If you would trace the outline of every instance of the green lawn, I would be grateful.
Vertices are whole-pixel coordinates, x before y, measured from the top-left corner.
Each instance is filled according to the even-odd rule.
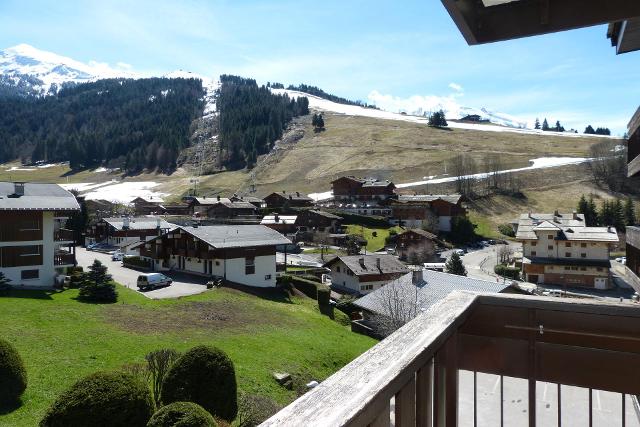
[[[380,228],[373,228],[363,227],[359,225],[347,225],[347,233],[362,236],[367,240],[367,246],[366,248],[368,252],[375,252],[384,248],[386,238],[391,230],[394,230],[399,233],[403,231],[400,227]],[[375,238],[373,235],[374,231],[376,234]]]
[[[38,291],[15,291],[0,298],[0,335],[15,345],[25,361],[28,374],[28,387],[21,407],[7,414],[0,410],[0,426],[35,426],[55,397],[82,376],[100,370],[114,370],[126,364],[143,362],[145,353],[168,346],[182,352],[198,344],[215,345],[227,352],[235,365],[240,390],[270,397],[283,406],[296,398],[296,392],[283,389],[271,377],[272,371],[285,371],[294,375],[294,383],[300,384],[311,379],[323,380],[373,345],[375,340],[353,333],[348,328],[320,314],[314,301],[304,298],[260,298],[230,289],[211,290],[200,295],[173,300],[150,300],[130,290],[119,286],[119,303],[108,305],[85,304],[76,300],[77,290],[70,290],[51,294]]]

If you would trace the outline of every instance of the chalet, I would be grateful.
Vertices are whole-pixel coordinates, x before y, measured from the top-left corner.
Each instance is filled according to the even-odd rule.
[[[228,219],[252,216],[256,215],[257,209],[253,204],[246,201],[231,201],[233,200],[223,198],[216,203],[207,207],[206,211],[206,215],[208,218],[219,219]]]
[[[395,186],[391,181],[366,178],[358,178],[351,176],[345,176],[332,181],[333,198],[336,203],[377,204],[389,199],[395,198]]]
[[[162,201],[158,199],[157,201],[147,200],[141,197],[137,197],[130,202],[133,207],[136,216],[151,215],[164,214],[165,210],[163,206],[160,205]]]
[[[189,205],[182,203],[183,204],[177,203],[171,203],[167,204],[163,204],[162,207],[164,210],[164,214],[167,215],[183,216],[187,216],[191,214],[191,210]]]
[[[223,198],[219,196],[204,196],[202,197],[190,197],[186,200],[190,207],[191,214],[204,216],[209,208],[214,205],[222,201],[231,201],[227,198]]]
[[[613,287],[610,269],[610,247],[619,241],[616,229],[605,227],[586,227],[584,215],[575,213],[556,213],[550,214],[527,213],[520,216],[516,237],[523,245],[523,271],[526,281],[533,283],[605,289]]]
[[[290,234],[295,234],[298,228],[298,215],[283,215],[276,213],[272,215],[267,215],[262,218],[260,224],[285,235]]]
[[[118,218],[104,218],[96,222],[88,227],[85,236],[85,245],[96,243],[105,243],[111,246],[124,246],[130,243],[148,240],[166,232],[175,227],[175,225],[169,223],[163,219],[158,217],[122,217]]]
[[[311,207],[315,204],[314,200],[306,195],[299,192],[290,192],[283,191],[271,193],[263,199],[267,208],[283,208],[290,207],[288,208],[299,207]]]
[[[215,226],[179,227],[154,238],[140,247],[141,258],[148,260],[154,271],[178,271],[208,277],[219,277],[234,283],[258,287],[276,287],[276,246],[290,244],[289,240],[277,232],[261,225],[219,225]]]
[[[315,232],[331,233],[333,234],[342,232],[342,217],[324,211],[316,210],[302,210],[298,215],[296,223],[298,231],[306,232],[310,231]]]
[[[426,228],[435,231],[450,232],[452,225],[452,219],[455,217],[463,217],[467,214],[466,209],[463,205],[464,200],[463,196],[456,194],[450,195],[399,195],[397,199],[390,202],[390,207],[392,212],[389,220],[391,224],[414,228]]]
[[[233,202],[246,202],[250,203],[259,209],[267,207],[266,206],[266,204],[264,200],[260,198],[251,196],[240,196],[236,194],[232,194],[234,195],[229,199]]]
[[[331,269],[331,286],[337,290],[359,295],[360,294],[366,294],[383,286],[387,283],[409,272],[408,268],[392,255],[382,254],[339,256],[324,264],[324,267]]]
[[[396,254],[404,261],[408,261],[412,263],[426,263],[434,260],[438,239],[436,235],[427,231],[420,229],[410,229],[401,233],[396,236]]]
[[[66,268],[76,265],[73,231],[64,229],[65,220],[81,208],[76,199],[70,192],[55,184],[8,182],[0,182],[0,270],[10,282],[11,286],[18,286],[52,288],[55,284],[55,280]]]

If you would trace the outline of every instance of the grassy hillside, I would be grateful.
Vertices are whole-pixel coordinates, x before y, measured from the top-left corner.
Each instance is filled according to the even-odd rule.
[[[24,359],[28,375],[28,387],[21,407],[8,413],[0,407],[0,426],[35,426],[48,407],[59,394],[82,376],[100,370],[115,370],[126,364],[144,363],[144,355],[153,350],[169,347],[183,352],[198,344],[215,345],[228,353],[235,365],[240,391],[268,396],[283,405],[293,400],[297,393],[279,386],[271,376],[273,371],[288,372],[294,376],[294,385],[300,386],[313,379],[324,379],[373,345],[375,340],[357,334],[318,312],[315,302],[305,298],[286,300],[262,299],[229,289],[221,289],[177,300],[150,300],[130,290],[119,287],[120,302],[110,305],[85,304],[76,300],[77,291],[72,290],[56,293],[14,291],[11,295],[0,297],[0,322],[3,326],[0,336],[13,343]]]

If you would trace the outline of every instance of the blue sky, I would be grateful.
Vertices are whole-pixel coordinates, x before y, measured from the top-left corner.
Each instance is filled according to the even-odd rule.
[[[182,69],[208,76],[230,73],[256,78],[259,82],[308,83],[344,97],[377,102],[389,110],[408,109],[435,100],[503,112],[528,120],[547,117],[551,123],[558,119],[567,127],[583,129],[586,124],[607,126],[621,134],[640,101],[638,75],[640,52],[617,56],[607,40],[605,26],[482,46],[468,47],[439,0],[367,1],[356,0],[340,1],[199,1],[195,0],[59,1],[1,0],[0,5],[0,48],[25,43],[85,62],[129,63],[134,71],[157,74]]]

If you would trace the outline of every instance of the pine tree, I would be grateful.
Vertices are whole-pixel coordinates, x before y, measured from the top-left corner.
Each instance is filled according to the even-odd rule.
[[[542,129],[543,131],[547,131],[550,130],[548,122],[546,118],[544,118],[542,125]]]
[[[613,220],[613,224],[616,230],[620,231],[624,230],[626,224],[625,213],[623,205],[620,199],[616,199],[616,201],[611,203]]]
[[[447,262],[446,261],[445,268],[447,273],[463,276],[467,276],[467,271],[459,255],[454,251]]]
[[[584,134],[594,134],[596,133],[594,129],[591,125],[588,125],[585,129]]]
[[[445,114],[443,110],[440,110],[430,115],[428,122],[429,127],[430,126],[437,127],[447,127],[448,125]]]
[[[540,122],[538,118],[536,118],[535,121],[534,125],[534,129],[535,129],[539,130],[541,127]]]
[[[10,285],[8,284],[12,281],[10,279],[6,278],[6,277],[3,272],[0,272],[0,291],[2,291],[10,289]]]
[[[96,259],[93,264],[89,267],[89,272],[83,274],[82,281],[80,285],[79,298],[81,300],[91,302],[98,302],[111,303],[117,301],[117,292],[111,275],[107,274],[107,267]]]
[[[587,226],[595,226],[599,225],[599,216],[598,216],[596,204],[594,200],[593,194],[589,195],[587,214],[585,214],[585,221]]]
[[[625,225],[630,226],[631,226],[635,225],[637,221],[634,204],[632,199],[630,197],[626,199],[624,208],[625,224]]]
[[[587,216],[589,209],[589,205],[587,200],[584,194],[582,194],[577,207],[577,213],[585,215],[585,220]]]

